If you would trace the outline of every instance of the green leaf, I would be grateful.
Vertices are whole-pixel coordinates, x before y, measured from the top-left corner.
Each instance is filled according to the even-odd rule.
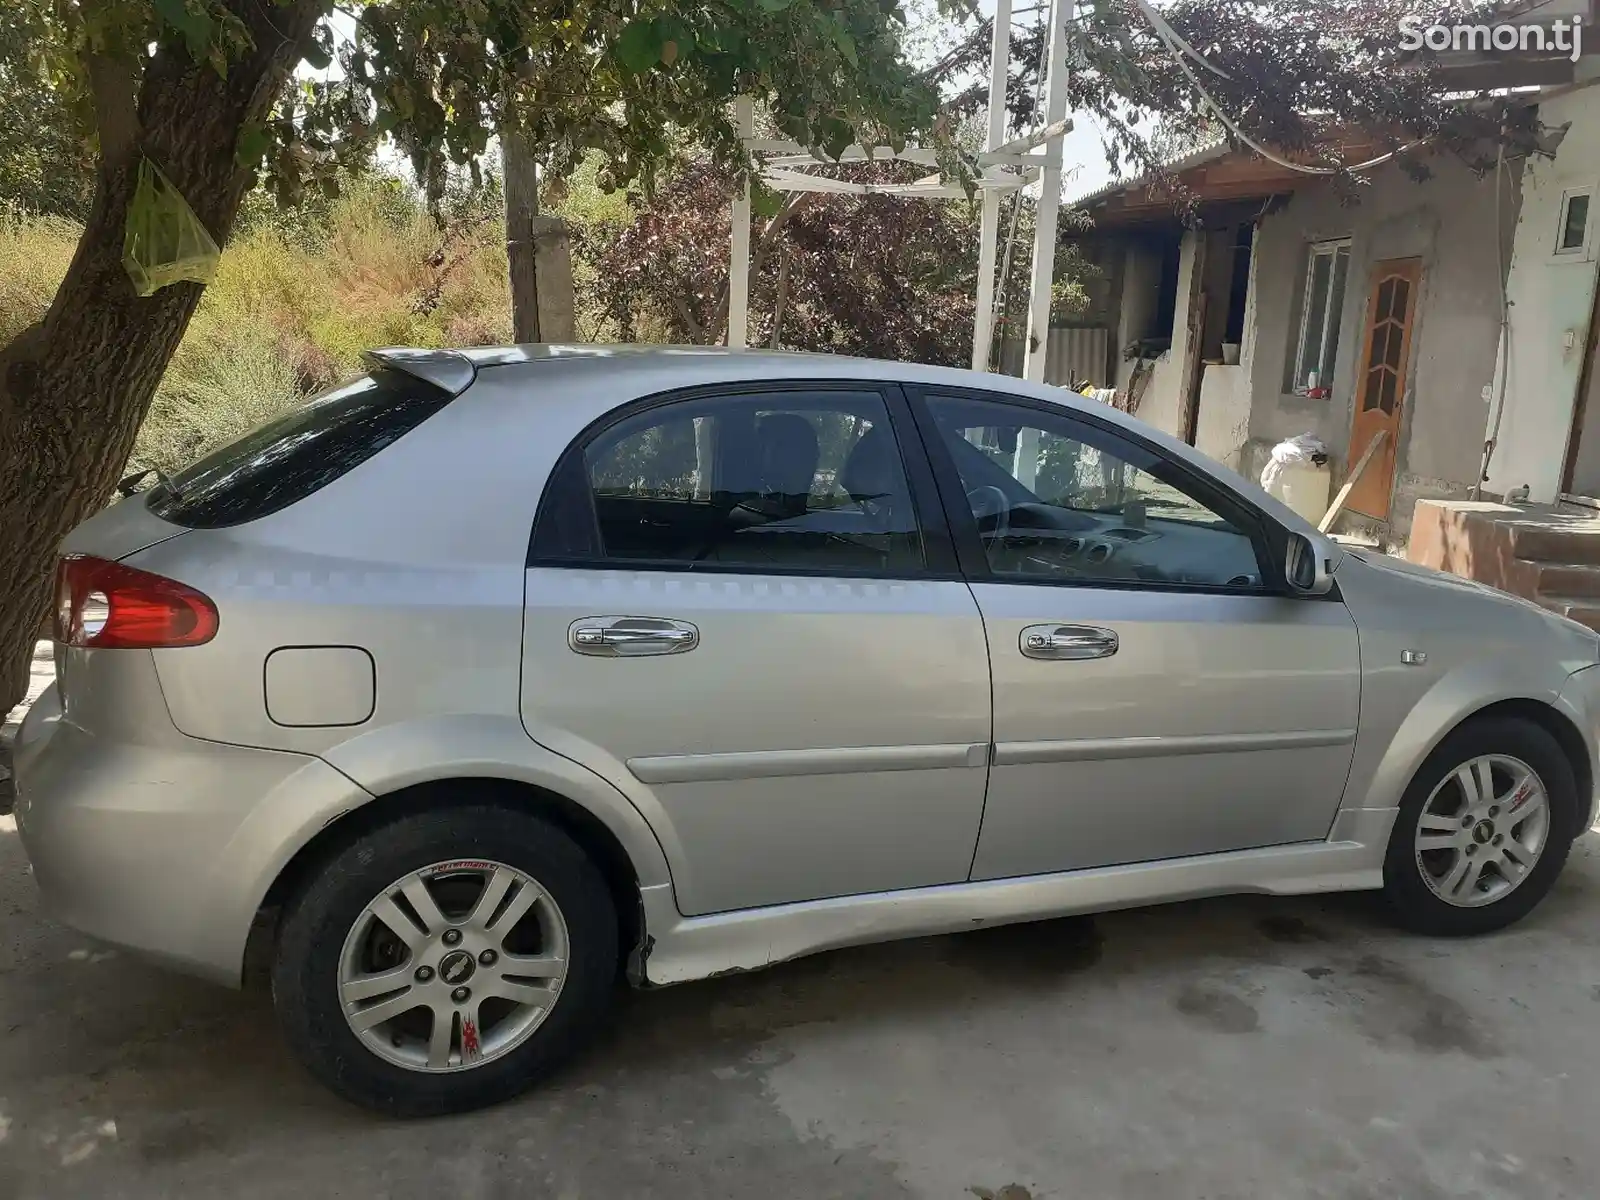
[[[613,53],[617,60],[625,69],[634,74],[642,74],[660,61],[664,43],[663,36],[652,21],[634,20],[628,24],[614,46]]]
[[[261,159],[271,144],[271,135],[265,126],[257,124],[244,126],[240,132],[236,149],[236,161],[243,167],[254,167]]]
[[[767,12],[780,12],[790,7],[794,0],[757,0],[758,7]]]
[[[154,0],[154,7],[159,17],[182,36],[192,57],[197,61],[203,60],[215,26],[209,15],[197,7],[193,8],[183,0]]]
[[[836,21],[829,21],[829,31],[832,39],[837,47],[849,63],[854,67],[859,67],[859,59],[855,39],[848,29]]]
[[[782,208],[784,202],[782,194],[766,185],[758,179],[753,179],[751,186],[751,206],[753,214],[764,219],[770,219],[776,216]]]
[[[854,132],[849,123],[833,117],[824,117],[819,123],[821,135],[820,147],[828,157],[836,160],[854,140]]]

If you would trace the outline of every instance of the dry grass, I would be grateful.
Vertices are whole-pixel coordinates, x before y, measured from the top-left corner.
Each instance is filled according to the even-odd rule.
[[[480,210],[440,227],[393,180],[359,180],[321,216],[259,221],[232,241],[153,402],[134,452],[134,464],[171,470],[191,460],[198,451],[239,434],[265,417],[358,370],[360,351],[384,345],[442,346],[506,341],[511,333],[502,228]],[[0,218],[0,344],[42,315],[71,257],[80,230],[59,219]]]
[[[28,218],[10,214],[0,208],[0,345],[8,341],[43,314],[70,262],[78,237],[78,227],[67,221],[54,217]]]

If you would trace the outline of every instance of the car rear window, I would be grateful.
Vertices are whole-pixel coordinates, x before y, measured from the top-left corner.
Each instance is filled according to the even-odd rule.
[[[262,425],[205,456],[151,490],[147,503],[152,514],[188,528],[219,528],[243,524],[277,512],[305,498],[372,457],[444,407],[453,397],[448,391],[398,372],[380,370],[321,396]]]

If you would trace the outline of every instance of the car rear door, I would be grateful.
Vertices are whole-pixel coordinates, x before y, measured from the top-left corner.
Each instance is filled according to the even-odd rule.
[[[1356,629],[1339,598],[1290,598],[1281,587],[1268,520],[1215,481],[1112,426],[1054,405],[990,393],[931,392],[914,400],[988,634],[994,684],[994,762],[973,878],[998,878],[1191,856],[1325,838],[1338,808],[1353,752],[1361,680]]]
[[[784,384],[680,392],[626,406],[580,436],[559,464],[542,502],[526,579],[522,709],[531,736],[606,776],[644,812],[664,844],[680,909],[691,915],[965,880],[981,822],[990,736],[989,665],[981,617],[955,561],[929,469],[899,390],[870,384]]]

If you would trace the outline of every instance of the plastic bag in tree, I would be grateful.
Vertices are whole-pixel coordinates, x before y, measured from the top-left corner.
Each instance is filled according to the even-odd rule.
[[[163,287],[186,280],[208,285],[214,276],[220,255],[218,246],[177,189],[147,157],[140,162],[136,189],[127,214],[123,261],[138,296],[148,296]]]

